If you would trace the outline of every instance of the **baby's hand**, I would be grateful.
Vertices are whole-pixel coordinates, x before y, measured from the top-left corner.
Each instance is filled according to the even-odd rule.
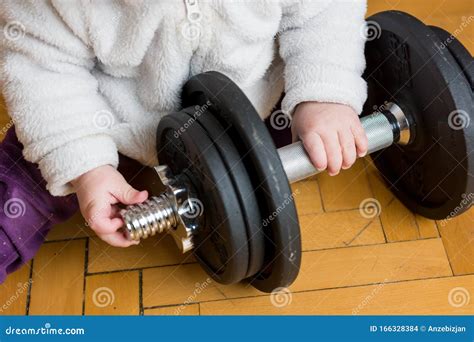
[[[293,137],[300,138],[314,166],[319,170],[323,170],[327,168],[330,176],[337,175],[341,169],[348,169],[355,161],[357,156],[361,157],[366,154],[368,145],[367,138],[356,112],[350,107],[345,105],[328,103],[306,102],[298,105],[294,113],[292,127]]]
[[[143,191],[139,192],[129,185],[121,174],[116,169],[109,165],[105,165],[96,168],[80,176],[72,182],[78,197],[81,213],[91,227],[102,240],[113,246],[120,247],[127,247],[131,245],[137,244],[137,242],[127,240],[119,230],[123,225],[123,221],[119,214],[119,209],[117,205],[119,202],[127,205],[140,203],[146,200],[148,196],[147,191]]]

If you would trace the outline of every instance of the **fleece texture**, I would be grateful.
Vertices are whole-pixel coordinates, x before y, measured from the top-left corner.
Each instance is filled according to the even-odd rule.
[[[158,163],[155,148],[156,128],[161,117],[180,109],[180,91],[187,79],[198,73],[213,70],[226,74],[242,88],[264,119],[285,90],[281,110],[291,114],[297,104],[306,101],[345,103],[359,113],[366,98],[366,85],[361,75],[365,67],[363,30],[366,0],[75,0],[2,0],[0,4],[0,77],[5,100],[19,139],[24,146],[23,154],[26,160],[38,164],[50,192],[57,197],[73,192],[70,181],[96,167],[108,164],[117,166],[119,152],[151,167]]]

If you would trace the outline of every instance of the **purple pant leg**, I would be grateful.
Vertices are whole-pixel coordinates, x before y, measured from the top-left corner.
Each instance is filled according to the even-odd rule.
[[[26,161],[22,154],[23,145],[18,141],[13,126],[7,133],[5,138],[0,144],[0,284],[4,281],[7,275],[32,259],[43,242],[46,235],[53,225],[64,221],[71,217],[78,209],[77,199],[75,195],[71,195],[63,197],[54,197],[46,189],[45,184],[37,165]]]

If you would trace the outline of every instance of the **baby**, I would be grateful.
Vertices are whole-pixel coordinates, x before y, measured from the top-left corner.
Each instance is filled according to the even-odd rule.
[[[133,189],[117,170],[119,153],[151,167],[158,164],[155,148],[156,129],[161,116],[180,109],[180,92],[183,85],[192,75],[211,70],[223,72],[241,87],[264,119],[269,115],[284,91],[281,110],[292,117],[292,131],[295,138],[301,139],[315,167],[335,175],[342,169],[348,168],[367,151],[367,139],[358,118],[366,97],[366,85],[361,76],[364,69],[364,30],[365,0],[114,0],[89,1],[71,0],[2,0],[0,7],[0,23],[3,27],[0,55],[3,93],[14,127],[2,144],[0,164],[3,202],[19,198],[27,208],[14,226],[5,204],[0,217],[0,240],[4,245],[0,251],[0,281],[10,272],[33,256],[51,225],[70,216],[75,204],[75,192],[83,216],[101,239],[114,246],[127,247],[134,243],[125,239],[119,229],[123,223],[118,214],[117,203],[134,204],[147,200],[147,192]]]

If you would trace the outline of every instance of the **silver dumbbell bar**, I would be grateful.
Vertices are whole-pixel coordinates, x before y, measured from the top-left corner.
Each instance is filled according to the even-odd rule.
[[[368,154],[372,153],[385,148],[395,143],[405,145],[409,143],[411,138],[409,121],[404,113],[399,106],[393,103],[387,103],[384,107],[382,111],[377,111],[370,115],[362,118],[361,122],[368,139]],[[307,178],[320,172],[313,165],[303,146],[302,142],[297,142],[278,149],[279,155],[286,174],[290,183],[293,183],[303,179]]]
[[[158,196],[154,196],[143,203],[129,206],[120,212],[125,222],[124,231],[127,237],[132,240],[140,240],[159,233],[166,232],[172,235],[181,251],[186,252],[193,248],[192,235],[198,224],[198,220],[203,208],[199,208],[200,201],[190,195],[189,190],[185,184],[179,182],[171,173],[167,166],[159,166],[155,168],[162,182],[166,187],[166,191]],[[383,149],[395,143],[403,145],[409,144],[413,139],[409,120],[400,107],[393,103],[388,103],[379,110],[368,116],[362,117],[361,122],[368,139],[368,154],[372,153]],[[293,183],[321,172],[314,167],[301,142],[297,142],[278,149],[278,153],[289,182]]]

